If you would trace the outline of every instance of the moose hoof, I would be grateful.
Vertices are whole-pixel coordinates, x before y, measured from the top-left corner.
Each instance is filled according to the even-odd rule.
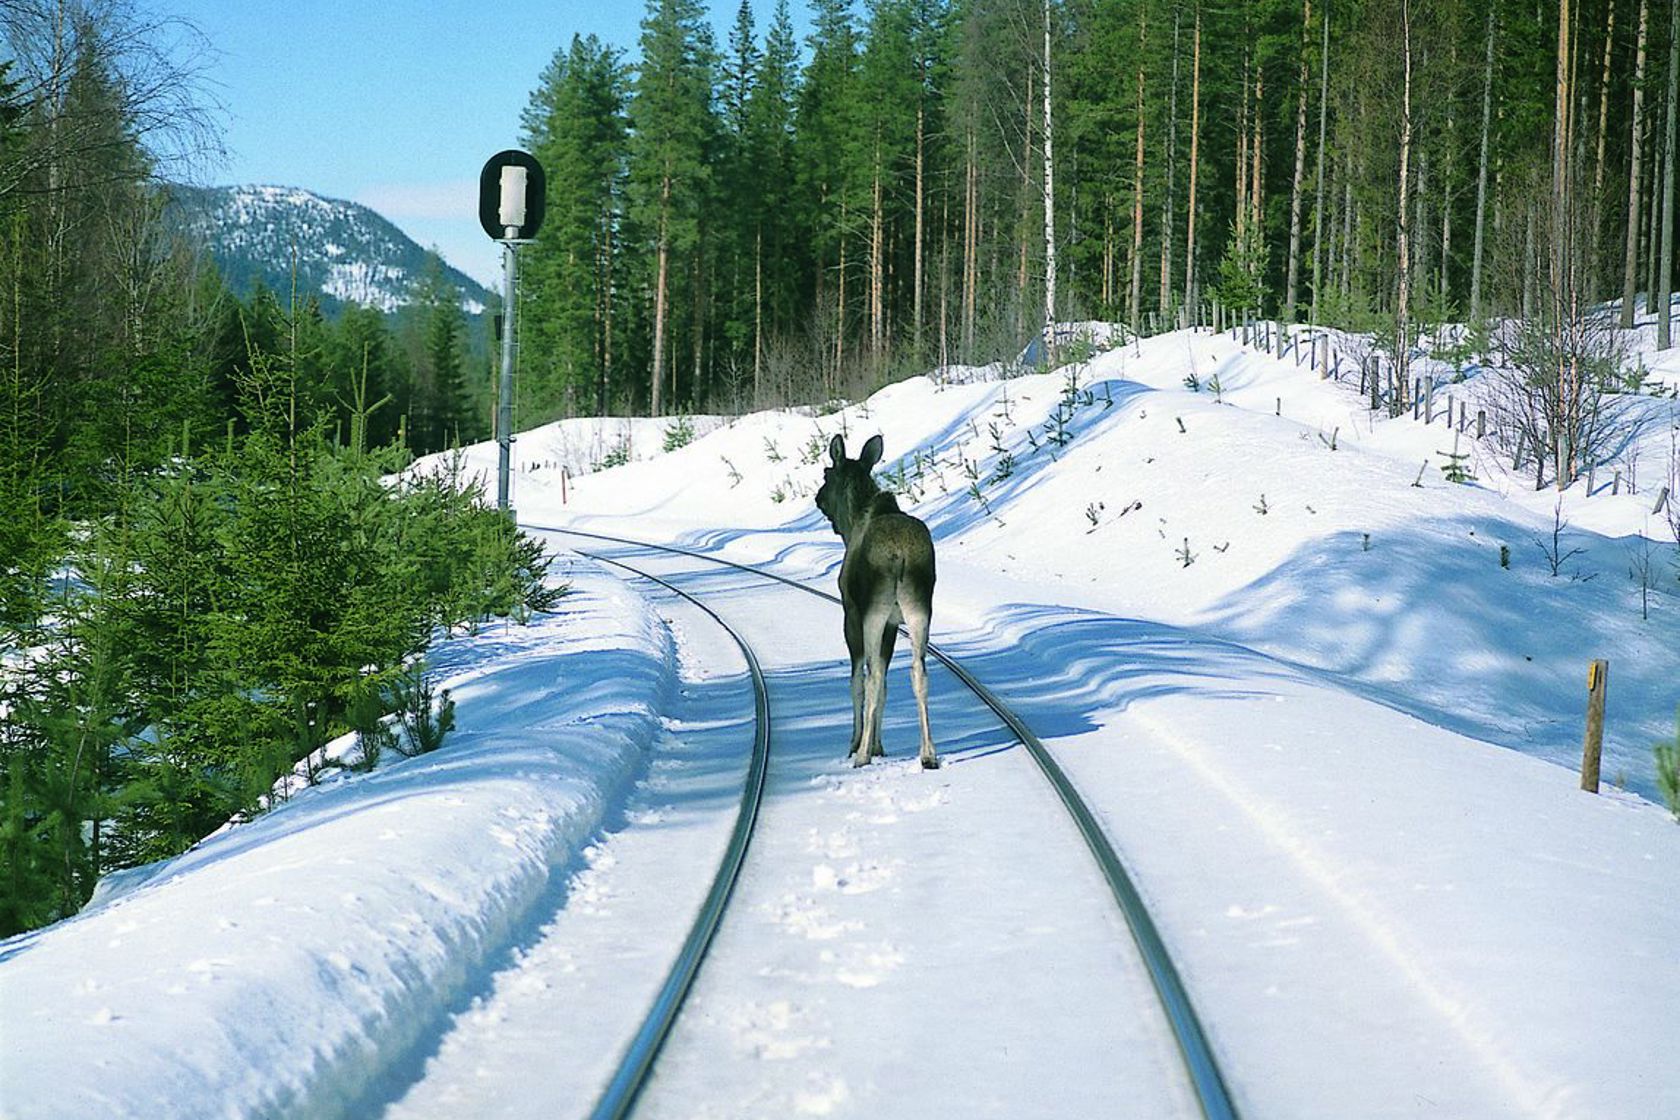
[[[942,764],[940,759],[935,756],[924,756],[921,760],[921,765],[924,770],[932,770],[939,769]]]
[[[870,761],[870,755],[860,752],[852,755],[852,764],[854,768],[861,767],[868,765]]]

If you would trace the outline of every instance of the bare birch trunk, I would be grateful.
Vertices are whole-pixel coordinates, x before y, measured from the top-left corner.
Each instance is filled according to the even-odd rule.
[[[1680,0],[1671,0],[1670,33],[1663,170],[1658,297],[1658,349],[1668,349],[1671,345],[1673,236],[1677,85],[1680,81],[1680,31]]]
[[[1642,167],[1643,86],[1647,54],[1648,18],[1648,0],[1641,0],[1638,23],[1630,141],[1630,161],[1626,240],[1620,325],[1624,330],[1633,328],[1637,281],[1639,238],[1641,224],[1640,195]]]
[[[1409,238],[1407,215],[1412,136],[1411,94],[1412,78],[1412,61],[1410,0],[1401,0],[1403,68],[1403,84],[1397,218],[1398,290],[1396,300],[1396,401],[1393,407],[1397,409],[1405,407],[1408,397],[1409,350],[1409,299],[1410,295]]]
[[[869,252],[870,281],[868,289],[870,353],[872,358],[878,358],[881,353],[884,339],[884,247],[883,242],[884,224],[879,142],[877,138],[873,173]]]
[[[762,226],[755,230],[754,313],[753,407],[762,407],[763,324],[762,247]]]
[[[924,107],[919,100],[916,115],[914,205],[913,296],[913,343],[916,356],[920,358],[923,346],[924,231],[924,139],[925,117]]]
[[[612,243],[613,225],[610,214],[604,218],[604,270],[605,282],[603,286],[602,368],[598,399],[598,414],[604,416],[608,414],[612,373],[613,355],[612,342],[613,338],[614,282],[614,259]]]
[[[1054,185],[1054,167],[1051,64],[1051,17],[1050,0],[1045,0],[1043,8],[1044,24],[1043,91],[1043,193],[1045,272],[1044,343],[1047,359],[1053,346],[1056,298],[1056,263]]]
[[[837,286],[834,361],[831,390],[839,386],[844,361],[845,339],[846,282],[847,278],[846,253],[847,203],[842,195]]]

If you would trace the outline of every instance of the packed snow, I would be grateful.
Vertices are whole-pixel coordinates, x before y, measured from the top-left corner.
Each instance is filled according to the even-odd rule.
[[[1223,335],[1182,331],[1120,345],[1050,374],[945,369],[842,409],[700,419],[691,444],[664,452],[665,421],[568,421],[519,437],[513,498],[522,523],[675,543],[830,588],[840,545],[811,504],[832,435],[886,437],[880,479],[933,528],[940,553],[933,637],[1020,712],[1080,786],[1149,900],[1244,1116],[1644,1117],[1680,1114],[1671,1057],[1680,1041],[1680,829],[1658,801],[1650,747],[1673,733],[1680,688],[1678,549],[1654,503],[1680,423],[1673,399],[1640,398],[1646,426],[1597,477],[1558,495],[1467,431],[1471,483],[1448,482],[1441,468],[1455,437],[1444,421],[1374,416],[1355,384]],[[741,658],[713,624],[668,593],[577,557],[556,565],[575,590],[553,617],[442,643],[433,666],[457,699],[457,729],[441,752],[324,784],[166,864],[124,876],[75,919],[0,944],[0,1115],[585,1115],[674,953],[731,825],[752,722]],[[768,673],[776,738],[768,801],[736,898],[641,1107],[648,1116],[1194,1115],[1196,1111],[1124,930],[1071,826],[1018,747],[945,672],[933,670],[933,724],[947,767],[928,774],[914,766],[915,716],[903,667],[892,672],[885,763],[854,772],[842,760],[850,714],[836,608],[707,562],[553,534],[554,547],[612,551],[711,601],[756,647]],[[1577,788],[1588,659],[1611,660],[1602,793]],[[1478,406],[1481,378],[1438,367],[1437,405]],[[1634,339],[1655,380],[1680,383],[1680,362]],[[468,449],[469,469],[494,472],[494,444]]]

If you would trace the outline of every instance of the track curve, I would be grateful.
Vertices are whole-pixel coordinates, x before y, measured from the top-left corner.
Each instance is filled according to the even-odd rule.
[[[1166,1017],[1203,1115],[1209,1120],[1236,1120],[1238,1114],[1203,1028],[1157,928],[1135,884],[1082,796],[1048,749],[1014,712],[949,654],[930,641],[927,650],[981,700],[1022,743],[1074,821],[1126,921]],[[522,528],[686,556],[787,585],[839,605],[839,597],[783,575],[685,548],[571,528],[521,523]],[[736,639],[757,671],[748,646],[711,610],[671,584],[611,557],[580,553],[652,579],[690,601],[723,624]],[[594,1112],[594,1118],[628,1116],[641,1082],[636,1083],[620,1112]],[[645,1081],[658,1049],[655,1045],[638,1077]],[[665,1032],[675,1018],[678,1003],[669,1006]],[[626,1072],[622,1067],[611,1085],[617,1085]]]
[[[617,567],[662,586],[711,617],[733,639],[746,660],[753,684],[756,728],[751,759],[737,817],[718,870],[697,917],[642,1024],[628,1044],[616,1070],[590,1114],[592,1120],[618,1120],[631,1114],[716,932],[743,865],[761,804],[768,766],[770,717],[767,688],[759,662],[748,642],[718,614],[695,597],[663,579],[617,559],[581,551],[579,555]]]

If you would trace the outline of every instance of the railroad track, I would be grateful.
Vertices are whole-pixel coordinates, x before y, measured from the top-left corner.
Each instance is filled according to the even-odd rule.
[[[1174,963],[1132,879],[1088,805],[1049,750],[1008,706],[937,644],[929,642],[928,651],[985,704],[1021,742],[1075,823],[1126,921],[1172,1033],[1202,1114],[1209,1120],[1234,1120],[1238,1115],[1221,1072]],[[758,708],[758,730],[753,761],[736,826],[716,880],[671,973],[592,1115],[597,1120],[628,1116],[697,972],[745,858],[768,761],[768,702],[757,661],[747,643],[717,613],[677,586],[614,557],[583,551],[585,556],[616,566],[657,583],[688,600],[720,623],[740,646],[753,675]],[[522,524],[527,529],[689,557],[780,583],[839,605],[839,597],[782,575],[684,548],[570,528]]]

